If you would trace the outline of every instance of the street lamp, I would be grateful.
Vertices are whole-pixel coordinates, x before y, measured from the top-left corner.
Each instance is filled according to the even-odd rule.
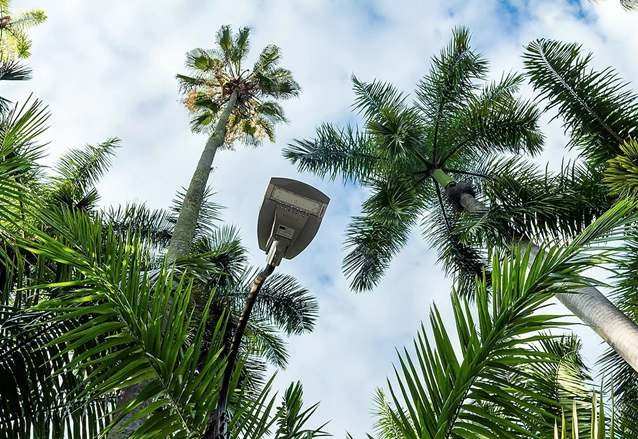
[[[270,181],[259,213],[257,230],[259,247],[267,254],[266,266],[252,281],[246,302],[233,337],[220,392],[219,401],[211,429],[207,430],[204,438],[219,439],[227,439],[229,418],[227,411],[228,396],[230,383],[237,358],[240,344],[253,307],[263,283],[279,264],[283,258],[291,259],[304,250],[316,235],[330,199],[316,188],[301,182],[287,178],[273,177]]]

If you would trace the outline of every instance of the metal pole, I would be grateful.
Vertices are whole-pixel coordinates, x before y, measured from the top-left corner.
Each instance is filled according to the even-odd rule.
[[[230,351],[227,358],[227,363],[223,379],[219,397],[218,405],[212,420],[202,438],[205,439],[229,439],[228,425],[230,420],[227,409],[228,398],[230,389],[230,383],[237,360],[239,349],[253,306],[266,278],[272,274],[275,268],[275,265],[268,264],[254,279],[251,284],[246,302],[238,323],[237,328],[233,336]]]

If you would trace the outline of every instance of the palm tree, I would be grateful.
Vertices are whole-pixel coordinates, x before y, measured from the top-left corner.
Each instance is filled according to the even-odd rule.
[[[638,195],[635,131],[638,127],[638,94],[630,88],[612,68],[597,70],[592,67],[592,53],[584,53],[581,45],[542,39],[530,42],[524,55],[525,68],[532,84],[546,102],[547,110],[554,109],[564,122],[565,130],[571,140],[570,145],[578,152],[584,168],[589,174],[596,191],[584,191],[586,203],[607,208],[618,197]],[[635,384],[638,377],[634,364],[625,362],[615,351],[609,349],[603,359],[604,369],[611,372],[612,379],[606,380],[607,384],[615,383],[614,390],[619,397],[618,405],[628,409],[634,408],[634,417],[638,412],[638,395]],[[627,240],[631,250],[626,258],[619,261],[620,284],[616,293],[618,306],[634,320],[638,319],[638,308],[636,304],[636,236],[634,228],[629,228]],[[636,335],[627,341],[635,343]]]
[[[143,241],[133,234],[123,241],[114,231],[77,209],[54,216],[43,215],[39,218],[47,221],[48,229],[56,231],[64,238],[64,242],[34,228],[28,231],[35,239],[15,239],[19,247],[72,268],[73,277],[65,281],[39,286],[42,292],[52,291],[51,298],[37,304],[32,310],[41,316],[26,328],[49,337],[47,346],[56,350],[45,350],[52,358],[41,358],[43,364],[53,368],[53,381],[71,374],[82,378],[80,389],[67,387],[70,382],[62,382],[59,395],[62,413],[88,412],[88,419],[74,417],[74,438],[107,433],[118,425],[123,417],[142,418],[141,424],[129,432],[132,437],[199,437],[208,425],[208,417],[216,405],[226,364],[224,358],[224,318],[218,319],[213,330],[209,331],[209,314],[215,294],[210,294],[200,316],[191,309],[190,299],[196,279],[187,274],[177,275],[164,267],[151,276],[148,269],[149,255]],[[249,393],[246,386],[232,396],[236,413],[230,426],[231,437],[260,438],[275,424],[289,425],[289,420],[300,427],[315,409],[301,410],[301,389],[298,385],[284,401],[293,400],[295,409],[273,411],[274,397],[269,397],[272,380]],[[7,400],[20,405],[2,407],[0,425],[14,431],[27,431],[39,407],[25,404],[18,397]],[[114,396],[118,390],[133,387],[143,382],[142,390],[126,405],[113,410]],[[43,389],[50,389],[52,376],[40,377]],[[67,322],[71,328],[51,327],[54,322]],[[44,433],[50,421],[47,417],[38,425]],[[39,357],[23,349],[30,361]],[[12,415],[10,409],[22,411],[23,417]],[[240,375],[235,373],[233,385],[237,386]],[[41,355],[41,345],[32,348]],[[312,438],[322,431],[314,428]],[[50,362],[64,358],[62,364]]]
[[[32,43],[27,34],[26,30],[31,27],[42,23],[46,20],[46,16],[43,10],[32,10],[16,15],[10,12],[10,4],[9,0],[0,0],[0,62],[8,62],[18,58],[27,58],[30,54],[30,48]]]
[[[231,147],[238,141],[256,145],[264,139],[273,141],[275,124],[286,121],[282,107],[274,100],[287,99],[298,95],[300,89],[289,70],[279,67],[281,55],[278,46],[270,45],[263,49],[252,69],[246,69],[243,64],[249,50],[249,28],[242,28],[233,35],[229,26],[222,26],[216,37],[217,46],[214,50],[195,49],[187,55],[187,66],[191,71],[189,75],[176,75],[185,95],[184,104],[193,115],[192,126],[195,132],[206,131],[210,134],[185,195],[184,200],[167,253],[168,260],[173,261],[188,254],[192,241],[201,203],[216,152],[220,147]]]
[[[117,389],[91,390],[82,373],[92,369],[91,362],[113,353],[105,340],[106,351],[100,352],[91,333],[105,316],[107,307],[111,307],[113,318],[126,313],[128,320],[120,334],[134,344],[143,342],[143,336],[135,329],[149,324],[143,310],[122,302],[126,291],[118,290],[101,297],[100,288],[113,287],[120,269],[108,257],[113,257],[125,265],[134,264],[145,282],[137,288],[156,299],[158,283],[174,289],[170,300],[178,300],[179,282],[190,283],[187,319],[192,323],[182,328],[188,334],[183,347],[190,347],[192,331],[201,323],[205,331],[202,343],[198,348],[197,374],[204,370],[209,352],[219,345],[218,360],[226,354],[227,334],[235,327],[248,291],[247,281],[252,269],[246,265],[245,252],[233,228],[217,226],[219,207],[205,197],[198,222],[192,254],[178,262],[171,281],[162,267],[162,253],[170,239],[182,199],[179,195],[170,211],[150,210],[141,204],[99,211],[96,204],[99,197],[95,184],[108,169],[118,143],[116,138],[65,153],[46,177],[37,161],[43,154],[43,144],[38,141],[46,127],[48,112],[38,100],[14,107],[0,118],[0,376],[4,382],[0,407],[0,431],[13,431],[20,435],[92,437],[109,427],[117,404]],[[235,392],[231,401],[234,409],[264,392],[264,375],[267,363],[283,368],[288,359],[282,334],[297,334],[312,331],[317,311],[317,301],[293,277],[281,274],[273,277],[266,283],[241,348],[242,364],[237,369],[235,387],[245,393]],[[73,261],[61,260],[39,249],[44,243],[75,256]],[[84,347],[76,344],[71,355],[69,339],[83,333],[91,342]],[[96,270],[91,276],[101,275],[100,285],[87,285],[86,269]],[[95,294],[93,303],[73,300],[84,294]],[[127,245],[141,254],[134,256],[122,254]],[[152,414],[139,424],[138,428],[158,417]],[[176,312],[167,305],[165,312]]]
[[[354,78],[355,106],[364,119],[365,130],[339,129],[327,124],[318,128],[316,139],[298,141],[283,153],[300,168],[333,178],[340,175],[370,188],[373,194],[364,202],[362,215],[354,218],[347,233],[346,246],[350,250],[343,262],[344,273],[352,278],[351,287],[356,290],[371,289],[378,281],[393,257],[406,242],[411,229],[423,218],[424,229],[432,242],[439,248],[440,258],[459,280],[461,291],[467,291],[486,267],[481,247],[511,244],[512,240],[564,239],[579,231],[609,205],[594,204],[582,192],[600,191],[586,173],[576,166],[569,166],[557,176],[539,172],[518,157],[502,158],[504,152],[540,152],[543,137],[538,128],[539,111],[532,104],[516,99],[514,95],[523,78],[517,75],[504,75],[500,81],[478,89],[486,74],[486,62],[470,49],[467,29],[456,29],[450,45],[433,59],[431,71],[419,82],[414,105],[408,105],[406,97],[390,85],[376,81],[366,84]],[[638,327],[595,288],[589,286],[576,294],[560,294],[556,297],[580,319],[588,324],[624,358],[638,369],[638,346],[630,340],[638,339]]]
[[[569,244],[543,247],[530,266],[531,249],[516,246],[510,251],[496,252],[492,257],[491,283],[486,277],[478,279],[474,303],[457,293],[452,294],[453,323],[447,325],[435,305],[430,314],[431,331],[421,328],[411,351],[405,349],[400,355],[393,379],[388,381],[388,396],[382,391],[377,398],[377,433],[383,439],[414,438],[471,438],[502,437],[526,439],[532,437],[552,439],[555,422],[568,410],[575,408],[573,417],[567,414],[567,421],[576,418],[587,425],[581,425],[580,434],[589,433],[589,425],[600,428],[591,412],[591,392],[587,386],[588,378],[578,352],[578,345],[573,338],[556,337],[547,331],[564,327],[560,316],[544,313],[545,302],[555,293],[591,284],[592,280],[582,274],[593,263],[612,262],[617,255],[609,253],[600,260],[596,253],[606,246],[601,237],[612,240],[623,236],[622,228],[636,220],[635,202],[625,202],[616,206],[589,226]],[[619,256],[624,249],[618,248]],[[623,420],[616,419],[618,426]]]

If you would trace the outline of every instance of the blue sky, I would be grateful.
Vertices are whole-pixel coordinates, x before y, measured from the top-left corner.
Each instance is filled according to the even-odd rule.
[[[300,174],[281,157],[281,148],[294,138],[309,137],[321,121],[344,122],[352,120],[350,75],[387,80],[409,93],[427,69],[429,57],[447,42],[452,26],[469,25],[475,45],[491,62],[493,76],[520,68],[522,47],[533,38],[547,37],[580,42],[595,53],[598,65],[614,65],[629,82],[638,80],[638,35],[634,30],[638,15],[623,11],[614,0],[580,4],[572,0],[470,0],[282,1],[112,1],[107,5],[78,0],[39,1],[21,0],[16,8],[46,8],[50,20],[33,32],[33,81],[12,86],[11,93],[17,100],[32,91],[49,104],[53,114],[48,161],[54,161],[67,148],[100,141],[113,135],[122,138],[122,147],[112,169],[100,185],[103,206],[131,201],[145,201],[153,207],[167,207],[177,188],[187,184],[206,138],[189,132],[188,117],[180,103],[174,75],[183,70],[184,52],[195,47],[209,47],[220,24],[245,25],[253,27],[253,54],[272,41],[283,49],[283,64],[293,71],[303,90],[300,98],[284,103],[290,123],[277,129],[278,141],[257,149],[241,147],[218,154],[211,183],[224,210],[224,220],[239,226],[253,262],[260,265],[264,259],[255,242],[256,214],[270,176],[284,176],[301,179],[317,186],[333,199],[317,239],[302,255],[281,265],[281,271],[296,275],[317,296],[322,312],[315,333],[290,340],[291,365],[277,376],[281,385],[301,378],[309,402],[321,400],[320,420],[332,420],[328,429],[341,438],[347,429],[358,437],[371,429],[370,407],[374,389],[383,384],[395,358],[394,349],[410,342],[433,301],[449,317],[449,284],[426,243],[416,231],[405,249],[396,257],[379,288],[368,294],[352,294],[341,273],[342,241],[350,216],[358,214],[365,192],[356,187]],[[556,168],[564,154],[565,139],[558,121],[546,124],[547,152],[538,160]],[[579,329],[592,361],[601,350],[599,340],[586,328]]]

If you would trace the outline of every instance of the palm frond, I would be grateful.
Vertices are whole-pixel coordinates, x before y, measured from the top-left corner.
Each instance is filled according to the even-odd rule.
[[[265,47],[260,53],[258,59],[254,65],[253,70],[255,72],[267,72],[273,69],[278,63],[281,59],[281,51],[279,47],[275,45],[271,44]]]
[[[520,389],[506,378],[505,374],[531,362],[551,362],[551,355],[530,347],[528,343],[549,338],[538,332],[562,325],[559,316],[539,313],[545,303],[554,293],[574,290],[591,282],[581,274],[595,261],[599,262],[598,256],[590,257],[585,249],[631,220],[632,203],[624,203],[612,209],[586,229],[569,245],[563,248],[549,247],[541,251],[529,266],[530,250],[515,249],[510,260],[503,254],[494,254],[492,260],[492,281],[489,301],[486,280],[478,283],[474,310],[467,300],[452,294],[453,312],[459,348],[455,349],[451,337],[437,308],[433,307],[430,318],[431,338],[423,327],[415,341],[416,357],[406,351],[401,355],[395,376],[396,384],[389,383],[390,392],[395,409],[393,417],[405,438],[433,438],[455,436],[471,438],[490,437],[535,437],[534,432],[524,427],[526,419],[548,415],[542,407],[526,403],[515,395],[517,391],[523,391],[525,395],[538,401],[549,401],[536,387]],[[500,408],[507,416],[495,416],[480,406],[483,401]]]
[[[333,180],[340,174],[345,181],[352,181],[361,182],[374,174],[374,169],[379,165],[380,157],[376,155],[372,141],[370,137],[349,126],[344,129],[338,129],[329,124],[323,124],[317,130],[315,139],[309,140],[296,140],[283,151],[283,156],[295,164],[300,172],[308,171]]]
[[[460,214],[452,208],[446,200],[440,200],[437,207],[429,210],[422,222],[421,228],[427,241],[438,251],[438,262],[442,263],[447,274],[452,276],[457,293],[462,296],[470,299],[474,296],[476,277],[481,277],[487,272],[489,278],[489,261],[480,242],[473,237],[469,236]]]
[[[454,123],[458,128],[459,133],[458,140],[450,145],[451,151],[444,150],[440,153],[446,160],[456,154],[470,150],[472,154],[484,154],[508,152],[519,153],[524,152],[531,155],[538,154],[542,148],[544,138],[538,123],[540,113],[536,106],[530,102],[518,100],[515,95],[523,79],[521,75],[509,74],[502,77],[499,81],[488,85],[477,95],[468,96],[466,107],[460,111]]]
[[[298,96],[301,91],[301,87],[294,79],[290,70],[279,67],[274,68],[272,67],[267,70],[259,70],[253,72],[257,85],[261,94],[277,99],[289,99]]]
[[[375,419],[374,429],[377,437],[381,439],[402,439],[403,437],[399,423],[395,420],[397,408],[392,405],[385,393],[382,389],[377,389],[374,396],[374,404],[373,415]],[[405,411],[402,416],[406,416]]]
[[[424,205],[423,196],[410,180],[394,179],[393,180],[373,182],[373,195],[364,203],[362,216],[354,217],[347,230],[345,247],[348,252],[343,261],[343,273],[351,279],[351,288],[357,291],[369,290],[376,285],[387,268],[392,258],[406,243],[411,229],[416,223],[420,212]]]
[[[318,304],[316,298],[305,288],[300,285],[296,278],[285,274],[275,273],[266,280],[255,303],[255,306],[251,315],[266,320],[289,335],[294,334],[299,334],[312,331],[318,316]],[[242,282],[237,293],[232,294],[244,300],[248,293],[248,286],[246,282]],[[255,271],[247,271],[250,275],[244,278],[248,280],[254,277]]]
[[[369,83],[362,82],[353,74],[352,78],[355,101],[352,107],[367,120],[378,117],[386,111],[397,112],[405,109],[407,96],[399,91],[391,84],[386,82],[376,81]]]
[[[608,161],[603,180],[607,186],[612,196],[638,196],[638,141],[631,139],[619,146],[623,153]]]
[[[0,80],[26,80],[31,79],[31,74],[32,72],[30,68],[21,64],[20,62],[16,61],[0,61]]]
[[[220,219],[221,211],[223,207],[211,200],[215,194],[211,188],[207,187],[203,197],[201,206],[195,231],[195,240],[212,234],[216,226],[215,225]],[[176,195],[169,210],[170,214],[167,221],[172,224],[176,223],[187,190],[181,188]]]
[[[616,72],[609,67],[596,72],[591,66],[592,54],[582,54],[582,48],[579,44],[540,39],[529,44],[523,56],[526,72],[534,87],[547,102],[546,110],[556,109],[557,113],[564,122],[564,126],[571,138],[571,144],[580,150],[595,165],[599,165],[621,153],[619,146],[631,137],[638,125],[638,95],[629,89]]]
[[[108,170],[111,165],[111,160],[115,153],[115,149],[119,147],[120,140],[116,138],[111,138],[97,145],[87,145],[83,148],[79,149],[74,149],[68,152],[61,157],[55,168],[57,178],[65,180],[71,181],[79,187],[83,189],[89,186],[94,186],[99,180]]]
[[[108,424],[108,414],[114,407],[112,399],[86,399],[77,396],[85,389],[83,377],[73,371],[58,372],[71,360],[71,356],[64,352],[64,345],[55,344],[56,338],[78,327],[78,320],[54,321],[45,313],[10,307],[0,307],[0,380],[2,384],[0,392],[0,431],[7,433],[12,431],[16,438],[32,434],[38,437],[65,435],[81,438],[93,437]]]
[[[318,403],[306,408],[303,405],[303,388],[300,382],[290,383],[284,394],[282,402],[277,409],[277,428],[274,437],[280,439],[308,439],[331,436],[322,429],[327,425],[327,422],[317,427],[312,428],[308,428],[306,424],[315,413],[318,408]]]
[[[172,225],[169,220],[169,213],[162,209],[150,209],[144,204],[129,203],[124,205],[112,206],[100,213],[103,222],[109,226],[116,233],[123,237],[129,234],[134,234],[160,248],[167,246],[172,235]]]
[[[50,115],[47,107],[39,100],[30,96],[23,104],[15,104],[12,110],[2,115],[2,119],[0,119],[0,150],[3,156],[3,160],[9,160],[19,158],[32,170],[35,168],[35,161],[42,156],[42,149],[44,145],[36,140],[48,129],[47,123]]]
[[[147,257],[138,237],[122,241],[115,235],[104,231],[100,223],[70,212],[67,221],[51,224],[64,233],[72,247],[68,247],[40,233],[38,242],[24,242],[36,253],[73,267],[83,275],[76,280],[61,284],[45,284],[44,288],[64,287],[67,292],[38,305],[39,310],[55,314],[56,321],[84,317],[87,322],[57,338],[56,344],[64,343],[63,352],[79,351],[63,370],[81,370],[85,375],[86,388],[79,396],[92,399],[115,395],[118,390],[142,383],[142,391],[125,406],[119,406],[114,422],[106,429],[111,428],[125,416],[131,416],[128,422],[144,418],[142,425],[132,437],[170,432],[183,437],[202,431],[214,406],[225,363],[219,356],[224,337],[218,328],[207,341],[208,349],[203,349],[208,310],[204,309],[202,321],[195,322],[189,307],[191,287],[183,275],[178,284],[165,268],[152,281],[143,269]]]
[[[611,205],[611,201],[599,186],[600,172],[578,163],[565,163],[558,173],[553,174],[546,170],[539,169],[536,165],[519,157],[487,159],[475,171],[486,178],[470,178],[470,183],[479,190],[479,198],[489,206],[488,210],[479,214],[462,215],[459,228],[464,240],[471,242],[487,242],[506,245],[514,239],[524,237],[541,242],[545,240],[564,240],[574,236],[582,230]]]
[[[474,81],[484,78],[487,68],[487,62],[470,48],[470,31],[464,27],[454,28],[451,41],[441,52],[438,56],[432,58],[432,64],[429,72],[420,82],[417,87],[417,107],[421,110],[425,117],[436,124],[440,122],[442,118],[463,108],[465,103],[475,88]]]
[[[241,347],[244,355],[244,357],[255,356],[262,359],[279,368],[285,368],[288,363],[289,355],[285,342],[278,331],[266,320],[251,315],[251,319],[249,320]]]

